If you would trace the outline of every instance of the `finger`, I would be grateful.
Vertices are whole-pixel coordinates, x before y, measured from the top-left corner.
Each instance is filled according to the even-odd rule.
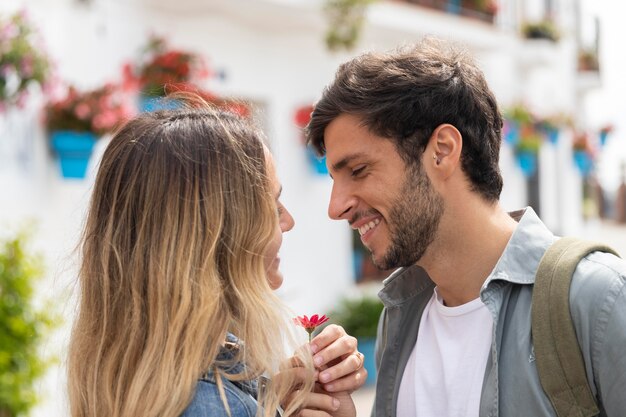
[[[320,410],[303,409],[298,413],[298,417],[332,417],[330,414],[324,411]]]
[[[345,330],[342,327],[335,324],[330,324],[323,329],[320,333],[311,340],[310,344],[310,348],[313,354],[317,353],[322,349],[334,342],[338,339],[346,334]]]
[[[338,338],[328,345],[318,351],[313,357],[314,364],[317,368],[325,364],[331,365],[343,360],[349,355],[357,352],[357,339],[347,334]]]
[[[336,392],[347,391],[351,393],[361,387],[365,382],[367,378],[368,372],[364,367],[342,378],[338,379],[326,384],[322,384],[323,389],[329,392]]]
[[[335,411],[338,410],[341,404],[339,400],[325,393],[319,392],[320,388],[316,388],[318,392],[310,392],[305,395],[303,404],[299,407],[299,411],[297,415],[326,416]],[[295,391],[290,394],[285,404],[290,404],[297,395],[301,394],[301,391]]]
[[[302,407],[304,409],[314,409],[321,410],[329,412],[335,411],[339,408],[340,404],[339,400],[327,394],[310,392],[312,393],[307,394],[305,401]]]
[[[357,353],[357,339],[348,335],[344,335],[322,349],[313,356],[314,365],[319,368],[321,366],[327,364],[332,366],[337,364],[342,365],[340,369],[344,370],[345,372],[336,376],[336,377],[343,376],[357,369],[354,362],[350,360],[350,355]],[[347,361],[349,363],[343,363]]]

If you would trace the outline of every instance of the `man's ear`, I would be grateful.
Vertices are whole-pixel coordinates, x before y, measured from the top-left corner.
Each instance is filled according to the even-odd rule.
[[[463,142],[461,133],[452,124],[440,124],[433,132],[425,151],[426,155],[423,161],[429,161],[446,177],[452,174],[455,170],[459,163],[460,159]]]

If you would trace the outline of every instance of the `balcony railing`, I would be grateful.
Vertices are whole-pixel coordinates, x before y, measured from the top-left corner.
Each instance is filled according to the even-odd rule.
[[[403,0],[403,1],[425,7],[441,11],[447,13],[461,16],[482,21],[493,24],[497,13],[498,8],[496,0],[409,0]]]

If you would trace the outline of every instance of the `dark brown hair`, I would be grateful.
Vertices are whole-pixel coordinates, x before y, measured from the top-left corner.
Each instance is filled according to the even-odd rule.
[[[322,97],[315,106],[310,122],[306,129],[307,139],[322,156],[325,152],[324,135],[326,127],[341,114],[351,114],[360,117],[366,127],[376,134],[390,139],[395,143],[399,153],[409,166],[419,164],[420,158],[435,128],[444,123],[454,125],[460,132],[463,138],[461,161],[463,170],[472,183],[473,189],[489,201],[496,201],[499,197],[503,183],[498,164],[501,139],[502,119],[496,100],[479,68],[465,53],[449,44],[438,40],[427,39],[416,45],[387,53],[366,53],[339,66],[335,79],[324,91]]]

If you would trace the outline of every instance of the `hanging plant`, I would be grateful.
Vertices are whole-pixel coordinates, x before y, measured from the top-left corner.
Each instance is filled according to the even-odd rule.
[[[325,11],[328,21],[329,26],[325,37],[326,45],[330,50],[349,49],[354,47],[360,36],[368,5],[375,0],[326,0]]]
[[[294,123],[300,130],[299,140],[304,147],[309,165],[314,173],[325,176],[328,172],[325,156],[319,157],[314,150],[311,145],[306,143],[306,141],[303,130],[308,124],[311,118],[311,115],[314,109],[314,105],[308,104],[297,108],[294,114]]]
[[[575,136],[572,145],[572,150],[574,162],[583,177],[587,178],[594,168],[594,166],[596,152],[592,144],[588,132],[578,132]]]
[[[578,71],[593,71],[598,72],[600,67],[599,60],[597,50],[593,49],[582,49],[584,50],[579,50],[578,54],[577,67]]]
[[[599,135],[600,145],[603,146],[605,145],[609,135],[613,132],[614,128],[612,124],[608,124],[600,128],[598,135]]]
[[[22,11],[7,17],[0,14],[0,113],[13,105],[20,107],[24,106],[28,97],[28,90],[30,86],[35,85],[41,86],[48,80],[50,65],[48,57],[44,52],[37,32],[28,20],[25,12]]]
[[[212,75],[203,56],[193,52],[172,48],[168,44],[164,38],[152,35],[145,46],[137,63],[126,63],[123,70],[124,74],[124,84],[127,89],[138,88],[145,96],[156,97],[162,97],[166,95],[168,87],[181,87],[186,84],[196,85]]]
[[[526,177],[530,177],[534,175],[537,169],[537,163],[539,151],[542,145],[542,136],[535,130],[533,125],[528,124],[523,126],[520,132],[520,138],[515,147],[515,154],[519,165],[523,173]]]
[[[50,132],[58,130],[68,130],[80,132],[90,132],[100,136],[113,131],[125,121],[135,114],[132,107],[117,85],[109,83],[95,89],[83,92],[72,86],[68,87],[67,93],[62,99],[49,102],[44,109],[44,119],[46,127]]]
[[[534,121],[534,117],[528,108],[523,104],[519,103],[506,110],[504,116],[505,116],[504,137],[505,141],[511,145],[516,146],[520,140],[521,130],[525,127],[531,125]]]
[[[525,23],[522,27],[522,33],[526,39],[543,39],[548,40],[553,42],[557,42],[560,38],[560,34],[559,30],[556,25],[552,20],[546,19],[541,21],[533,22],[529,22]]]

